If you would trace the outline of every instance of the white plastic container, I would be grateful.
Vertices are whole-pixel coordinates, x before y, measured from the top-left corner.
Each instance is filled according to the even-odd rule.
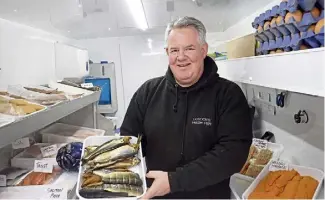
[[[129,169],[132,171],[139,174],[140,177],[143,182],[143,193],[141,196],[135,197],[125,197],[113,198],[116,199],[138,199],[142,196],[143,196],[147,189],[146,180],[145,162],[143,157],[141,143],[140,145],[137,157],[141,160],[140,164]],[[84,155],[84,151],[85,147],[90,146],[96,145],[100,145],[110,140],[123,137],[124,136],[99,136],[97,137],[88,137],[85,141],[84,139],[83,147],[82,156]],[[82,179],[82,175],[85,169],[82,165],[79,170],[79,173],[77,185],[77,189],[76,194],[79,199],[84,200],[101,200],[104,198],[98,199],[91,199],[80,196],[79,191],[81,188]],[[137,138],[136,137],[132,137],[130,142],[132,143],[136,143],[137,142]]]
[[[34,157],[30,156],[29,157],[25,156],[25,151],[23,151],[11,159],[11,166],[14,167],[25,169],[33,170],[34,168],[34,164],[35,160],[46,160],[51,163],[54,165],[52,166],[58,166],[56,159],[56,155],[54,155],[48,158],[43,158],[41,153],[38,157]],[[38,143],[33,145],[37,145],[41,147],[44,147],[49,146],[54,144],[42,143]],[[65,145],[65,143],[63,144],[56,144],[58,150]]]
[[[102,136],[105,134],[105,130],[98,129],[94,129],[83,127],[66,124],[60,123],[56,123],[46,128],[41,131],[40,132],[42,136],[42,142],[45,143],[62,143],[79,142],[83,142],[87,137],[92,136]],[[78,136],[78,132],[80,133],[80,131],[87,132],[87,134],[79,134]]]
[[[268,163],[266,164],[269,164],[271,160],[277,160],[279,157],[280,159],[280,157],[284,150],[284,146],[281,144],[269,142],[267,142],[267,149],[271,150],[273,152],[272,157]],[[248,177],[250,176],[242,175]],[[252,178],[251,176],[250,178]]]
[[[229,185],[234,198],[235,197],[238,200],[240,200],[243,194],[246,190],[252,183],[255,180],[251,177],[250,177],[237,173],[231,176]]]
[[[310,176],[319,182],[318,186],[316,190],[312,199],[316,199],[321,189],[323,183],[324,177],[324,172],[318,169],[314,168],[307,167],[290,164],[288,166],[288,170],[292,170],[293,169],[297,171],[301,176]],[[269,173],[269,170],[270,162],[261,172],[256,178],[250,186],[244,193],[241,198],[247,200],[249,196],[254,190],[262,179]]]

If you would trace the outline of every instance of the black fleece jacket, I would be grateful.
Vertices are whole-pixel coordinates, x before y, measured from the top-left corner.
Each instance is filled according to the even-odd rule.
[[[134,135],[143,134],[142,146],[148,170],[160,170],[168,172],[171,193],[161,198],[207,198],[221,199],[230,198],[229,179],[232,174],[239,172],[247,157],[252,138],[252,124],[246,99],[238,85],[220,77],[217,73],[217,67],[215,63],[209,56],[204,59],[204,71],[199,81],[191,87],[183,88],[177,84],[169,68],[165,76],[150,80],[143,84],[134,95],[127,110],[121,129],[121,135]],[[149,188],[153,180],[147,180]]]

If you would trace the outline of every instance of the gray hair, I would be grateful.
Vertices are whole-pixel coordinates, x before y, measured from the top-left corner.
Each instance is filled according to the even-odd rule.
[[[181,28],[185,28],[190,26],[195,28],[198,31],[199,35],[199,41],[201,44],[205,44],[206,42],[206,29],[202,22],[193,17],[189,17],[185,16],[187,17],[182,17],[178,19],[174,20],[168,24],[165,33],[165,47],[167,47],[167,43],[168,37],[170,33],[173,29]]]

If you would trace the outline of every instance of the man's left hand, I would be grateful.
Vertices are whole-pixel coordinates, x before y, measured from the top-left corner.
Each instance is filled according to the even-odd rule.
[[[150,199],[156,196],[163,196],[169,193],[170,193],[170,186],[167,172],[159,171],[149,171],[146,176],[147,178],[151,178],[154,179],[154,180],[151,186],[147,191],[143,197],[140,199]]]

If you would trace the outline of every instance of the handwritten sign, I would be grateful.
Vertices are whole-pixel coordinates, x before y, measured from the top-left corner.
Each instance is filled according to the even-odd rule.
[[[0,175],[0,186],[2,187],[6,187],[7,186],[6,179],[6,175]]]
[[[57,146],[55,145],[49,145],[51,146],[43,147],[40,149],[43,156],[44,157],[48,157],[54,155],[58,154],[57,153]]]
[[[67,199],[67,189],[62,187],[56,186],[51,186],[53,187],[48,187],[46,193],[46,195],[41,199]]]
[[[253,138],[253,145],[260,149],[267,149],[267,140],[257,139],[258,138]]]
[[[94,83],[83,83],[82,82],[81,87],[86,88],[90,88],[94,87],[93,84]]]
[[[287,165],[289,164],[283,161],[277,160],[278,161],[274,160],[273,162],[272,160],[269,167],[269,171],[273,171],[284,170],[288,170],[289,166]]]
[[[53,169],[53,164],[48,161],[44,160],[35,160],[34,163],[34,171],[36,172],[51,173],[52,173]]]
[[[26,148],[30,146],[29,138],[27,137],[25,138],[18,139],[12,143],[12,148],[15,149],[19,149]]]

